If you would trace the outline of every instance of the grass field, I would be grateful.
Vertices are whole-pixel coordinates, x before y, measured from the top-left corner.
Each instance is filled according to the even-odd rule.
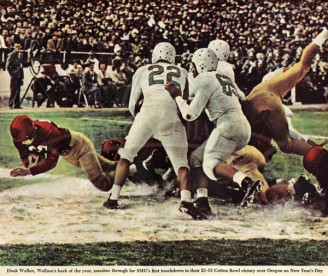
[[[166,265],[304,265],[328,265],[327,251],[328,247],[328,241],[324,238],[327,233],[323,233],[323,240],[254,239],[242,240],[221,239],[217,240],[194,240],[157,242],[145,241],[101,243],[67,244],[63,245],[50,243],[30,245],[18,244],[13,245],[7,244],[0,246],[0,266],[13,266],[22,265],[26,266],[63,265],[78,266],[89,265]],[[132,121],[127,112],[112,110],[71,111],[67,110],[34,110],[28,113],[33,119],[50,120],[69,129],[82,132],[92,139],[98,151],[104,140],[109,138],[121,140],[125,136]],[[328,137],[327,121],[328,117],[328,111],[295,111],[294,118],[294,127],[304,134]],[[23,115],[24,110],[18,113],[10,112],[0,113],[0,160],[2,168],[11,168],[20,164],[17,153],[10,138],[9,127],[11,120],[17,115]],[[287,179],[298,176],[305,171],[302,167],[302,158],[296,156],[284,155],[278,152],[265,170],[265,176],[269,179],[278,177]],[[83,177],[83,172],[61,161],[50,173],[56,175]],[[0,192],[20,186],[34,184],[32,180],[0,178]]]

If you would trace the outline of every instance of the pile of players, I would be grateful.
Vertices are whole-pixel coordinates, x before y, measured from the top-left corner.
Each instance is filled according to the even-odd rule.
[[[226,181],[237,190],[237,197],[242,208],[254,202],[265,203],[287,200],[294,195],[307,202],[323,201],[322,214],[327,216],[328,190],[328,152],[324,147],[294,136],[288,122],[286,111],[281,100],[307,73],[314,57],[328,38],[328,31],[326,27],[304,50],[300,61],[290,68],[278,71],[254,88],[246,98],[236,84],[232,65],[227,62],[230,52],[228,43],[221,40],[212,41],[207,48],[198,49],[193,55],[191,73],[175,64],[175,49],[170,43],[164,42],[157,44],[152,53],[152,64],[146,65],[138,69],[133,77],[129,108],[134,121],[123,144],[119,145],[113,141],[106,141],[103,146],[102,156],[97,154],[90,140],[81,134],[60,128],[53,124],[33,120],[27,116],[16,117],[11,125],[11,133],[25,167],[12,170],[12,176],[34,175],[53,168],[61,154],[69,162],[82,168],[92,183],[101,190],[109,192],[109,197],[103,205],[108,209],[119,209],[118,201],[123,186],[130,174],[131,164],[135,164],[156,176],[153,169],[146,166],[156,152],[164,149],[176,176],[181,200],[179,210],[197,220],[207,219],[213,215],[208,199],[210,185],[219,181]],[[282,152],[302,155],[305,169],[317,178],[322,193],[303,176],[296,183],[269,185],[261,173],[266,162],[271,158],[273,153],[272,140],[276,142]],[[208,120],[202,119],[202,126],[209,125],[209,131],[195,142],[186,134],[191,125],[186,122],[195,121],[204,115],[204,109]],[[47,154],[46,158],[39,162],[29,164],[28,158],[31,147],[37,150],[42,148]],[[45,134],[52,131],[54,137]]]

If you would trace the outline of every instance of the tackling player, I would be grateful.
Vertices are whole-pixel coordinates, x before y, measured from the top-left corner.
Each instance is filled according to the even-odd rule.
[[[260,181],[255,181],[243,173],[237,170],[232,166],[226,163],[227,159],[235,152],[246,146],[250,138],[251,132],[250,126],[241,109],[241,107],[233,87],[229,78],[215,71],[218,63],[218,59],[213,51],[207,48],[202,48],[195,52],[192,59],[193,67],[193,73],[195,78],[194,85],[195,96],[189,105],[181,98],[181,89],[171,82],[167,82],[165,87],[177,104],[184,119],[191,121],[196,119],[200,115],[204,108],[209,118],[215,125],[214,129],[211,133],[209,139],[200,146],[204,152],[203,160],[193,160],[191,156],[191,161],[195,167],[203,165],[203,169],[199,169],[198,174],[198,179],[201,179],[200,183],[201,187],[207,188],[208,182],[204,174],[209,178],[216,181],[219,177],[226,180],[231,180],[238,184],[245,192],[245,196],[240,205],[246,206],[248,202],[252,200],[256,192],[260,191],[263,185]],[[195,205],[210,213],[211,212],[207,202],[197,199]],[[199,197],[207,200],[207,195],[204,194]],[[200,161],[198,165],[194,163]],[[208,192],[204,189],[204,193]]]
[[[177,175],[181,190],[181,198],[180,211],[189,214],[195,219],[206,219],[205,215],[193,205],[191,197],[191,190],[189,178],[189,169],[187,157],[188,146],[185,128],[180,120],[176,103],[165,91],[164,86],[167,81],[172,82],[183,91],[186,87],[187,71],[179,66],[174,65],[175,61],[175,48],[169,43],[163,42],[156,45],[152,54],[152,64],[143,66],[137,70],[133,77],[131,94],[129,104],[129,109],[131,113],[135,118],[127,137],[124,147],[119,150],[120,158],[117,167],[113,187],[108,199],[103,205],[110,209],[116,209],[118,205],[118,201],[121,190],[129,174],[129,168],[134,158],[140,150],[151,137],[159,140],[162,144],[170,160]],[[143,103],[137,115],[135,109],[142,94],[143,98]]]
[[[13,177],[32,175],[37,175],[48,171],[56,167],[59,157],[62,156],[64,160],[75,166],[79,167],[85,172],[86,176],[93,184],[97,188],[102,191],[108,191],[112,188],[115,167],[117,163],[108,160],[97,153],[92,142],[85,136],[82,133],[71,131],[65,128],[59,127],[53,122],[37,120],[33,120],[28,115],[18,116],[11,122],[10,129],[14,144],[18,151],[24,167],[18,167],[13,169],[10,173]],[[29,156],[33,154],[40,156],[45,156],[39,160],[35,159],[35,163],[31,162]]]

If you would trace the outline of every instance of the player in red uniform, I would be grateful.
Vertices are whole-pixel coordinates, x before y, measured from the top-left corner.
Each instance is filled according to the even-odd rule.
[[[15,177],[19,176],[34,175],[40,174],[48,171],[56,167],[59,157],[62,156],[64,160],[80,168],[85,172],[86,176],[93,184],[96,187],[102,191],[108,191],[112,188],[114,173],[117,163],[106,159],[97,153],[93,144],[88,138],[81,133],[72,131],[65,128],[59,127],[54,122],[36,120],[32,120],[28,115],[18,116],[11,122],[10,129],[14,144],[18,151],[24,166],[15,168],[11,171],[11,176]],[[38,162],[32,163],[29,157],[31,154],[44,155],[44,158]]]

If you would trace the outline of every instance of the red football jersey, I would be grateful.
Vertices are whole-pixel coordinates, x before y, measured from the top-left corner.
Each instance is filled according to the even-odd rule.
[[[29,166],[28,165],[28,155],[32,153],[44,153],[46,158],[42,160],[30,169],[32,175],[36,175],[50,170],[56,166],[61,152],[66,149],[69,145],[71,135],[67,129],[59,127],[54,123],[49,121],[42,121],[36,120],[34,121],[36,128],[36,130],[33,142],[31,145],[25,145],[21,143],[14,140],[14,146],[18,149],[20,157],[25,167]]]

